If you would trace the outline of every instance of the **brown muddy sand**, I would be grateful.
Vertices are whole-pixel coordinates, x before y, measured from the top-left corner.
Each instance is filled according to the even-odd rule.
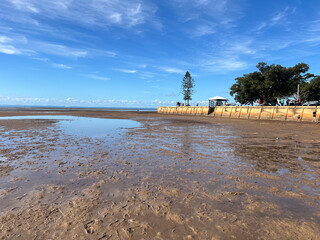
[[[130,119],[137,122],[138,126],[125,129],[117,129],[98,137],[69,134],[62,129],[60,119],[20,119],[0,120],[0,210],[0,239],[320,239],[320,124],[222,119],[210,117],[171,116],[148,112],[73,111],[50,110],[42,111],[32,109],[27,111],[0,111],[0,116],[39,115],[66,115],[115,119]]]

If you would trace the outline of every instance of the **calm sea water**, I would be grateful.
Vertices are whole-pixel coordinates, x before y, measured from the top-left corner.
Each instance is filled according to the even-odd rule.
[[[3,110],[9,111],[26,110],[39,110],[43,111],[48,110],[52,111],[53,110],[66,111],[71,109],[74,110],[80,110],[95,111],[99,110],[100,111],[157,111],[157,108],[137,108],[139,107],[134,108],[128,107],[129,108],[123,107],[100,107],[102,108],[96,107],[71,107],[51,106],[29,106],[13,105],[7,106],[9,105],[0,105],[0,111]]]

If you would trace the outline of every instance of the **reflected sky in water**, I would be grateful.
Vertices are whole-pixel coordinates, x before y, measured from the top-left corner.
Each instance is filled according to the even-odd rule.
[[[34,120],[38,119],[45,120],[60,120],[56,124],[59,129],[63,130],[63,132],[69,135],[74,135],[84,137],[102,137],[108,134],[112,134],[116,130],[123,129],[121,130],[133,128],[140,127],[140,123],[132,120],[122,119],[111,119],[95,118],[85,117],[63,116],[53,116],[47,115],[49,116],[24,116],[4,117],[0,117],[0,120],[20,120],[27,119]]]

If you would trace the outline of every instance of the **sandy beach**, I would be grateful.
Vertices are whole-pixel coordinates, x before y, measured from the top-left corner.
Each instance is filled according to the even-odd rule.
[[[0,117],[29,116],[45,115],[46,117],[0,119],[0,211],[0,239],[7,239],[287,239],[320,239],[320,124],[289,122],[227,119],[199,116],[160,115],[155,112],[110,111],[59,109],[40,110],[34,109],[9,111],[2,108]]]

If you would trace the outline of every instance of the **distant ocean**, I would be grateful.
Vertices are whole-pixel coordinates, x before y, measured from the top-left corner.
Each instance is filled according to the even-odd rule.
[[[91,111],[89,110],[95,111],[93,110],[108,111],[157,111],[157,108],[148,108],[128,107],[88,107],[68,106],[38,106],[12,105],[0,105],[0,110],[30,110],[34,109],[35,110],[62,110],[71,110],[69,109],[76,110],[86,110]]]

